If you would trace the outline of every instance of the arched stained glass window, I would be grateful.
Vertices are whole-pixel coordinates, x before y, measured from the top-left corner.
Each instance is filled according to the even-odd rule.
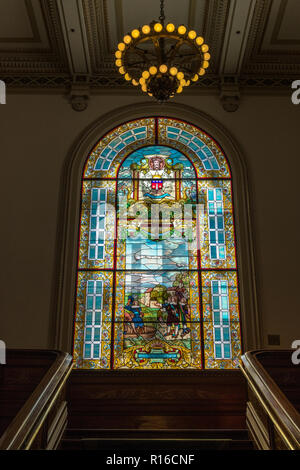
[[[241,353],[241,341],[237,268],[230,168],[222,150],[210,136],[193,125],[176,119],[152,117],[128,122],[112,130],[100,140],[87,158],[83,174],[74,338],[74,359],[76,368],[111,369],[230,369],[238,367]]]

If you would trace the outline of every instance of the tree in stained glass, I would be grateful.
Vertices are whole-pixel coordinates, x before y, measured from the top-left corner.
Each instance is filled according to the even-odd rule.
[[[227,161],[221,150],[209,136],[191,124],[168,118],[148,118],[127,123],[114,130],[98,143],[87,159],[83,177],[74,341],[74,359],[76,368],[143,369],[237,368],[241,353],[238,289],[230,171]]]

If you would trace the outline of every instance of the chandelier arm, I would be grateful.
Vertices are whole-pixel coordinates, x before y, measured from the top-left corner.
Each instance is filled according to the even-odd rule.
[[[192,52],[190,55],[194,55],[200,52],[194,47],[194,46],[189,43],[191,42],[184,40],[186,39],[180,39],[172,50],[172,45],[170,48],[168,53],[171,53],[169,58],[173,60],[174,56],[179,50],[183,45],[185,45],[189,46],[190,49],[194,48],[195,50],[196,51],[192,54]],[[186,55],[185,53],[184,55]]]
[[[144,58],[149,62],[150,62],[147,56],[150,55],[153,57],[157,57],[157,54],[150,51],[146,51],[135,46],[136,47],[131,48],[128,52],[134,53],[136,50],[136,53]]]
[[[146,63],[144,62],[135,62],[133,63],[127,63],[127,68],[138,66],[141,66],[142,69],[142,66]],[[147,63],[150,65],[150,62]]]
[[[157,59],[159,64],[162,64],[162,52],[159,41],[157,38],[152,38],[153,43],[155,50]]]
[[[168,56],[168,52],[166,55],[167,57],[168,62],[169,61],[173,60],[177,51],[181,46],[183,44],[183,40],[181,38],[176,44],[174,48],[170,48],[169,52],[170,54],[170,56]]]
[[[150,67],[152,62],[152,61],[147,58],[143,53],[137,50],[132,51],[134,52],[142,58],[142,61],[138,62],[130,63],[127,61],[127,65],[126,63],[127,68],[133,67],[137,65],[144,69],[143,65],[147,67],[147,66]]]
[[[175,57],[175,59],[177,58],[179,60],[183,63],[188,62],[186,61],[190,61],[190,57],[195,55],[191,54],[190,55],[180,56]],[[201,63],[202,61],[202,59],[199,55],[199,59],[197,56],[197,58]]]
[[[182,71],[186,73],[186,74],[190,74],[193,75],[193,71],[191,74],[191,70],[188,69],[184,67],[182,67]]]

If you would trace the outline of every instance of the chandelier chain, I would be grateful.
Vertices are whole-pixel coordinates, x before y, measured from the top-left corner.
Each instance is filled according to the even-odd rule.
[[[159,19],[162,25],[164,25],[165,16],[164,11],[164,0],[160,0],[160,15]]]

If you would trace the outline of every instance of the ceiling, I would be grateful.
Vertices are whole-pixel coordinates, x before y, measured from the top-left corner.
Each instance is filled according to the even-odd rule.
[[[113,52],[125,33],[140,25],[146,24],[159,17],[159,0],[0,0],[0,77],[12,88],[64,88],[79,80],[95,92],[110,89],[123,89],[129,87],[115,69]],[[212,56],[211,65],[205,78],[197,83],[197,88],[203,90],[216,88],[229,77],[242,86],[250,87],[277,88],[285,85],[294,78],[300,78],[300,0],[165,0],[166,19],[178,25],[183,23],[204,35]]]

